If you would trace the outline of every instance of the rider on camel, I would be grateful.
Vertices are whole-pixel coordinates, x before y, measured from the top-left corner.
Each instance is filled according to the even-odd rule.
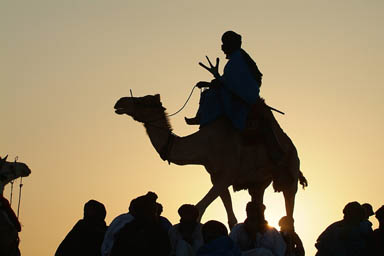
[[[198,124],[202,127],[223,116],[227,117],[231,122],[234,128],[240,131],[244,131],[247,127],[246,126],[250,111],[255,105],[259,107],[266,106],[259,95],[263,75],[259,70],[255,62],[241,46],[241,35],[231,31],[226,31],[222,37],[222,44],[221,48],[228,60],[227,64],[225,65],[223,75],[218,73],[219,59],[216,59],[216,66],[213,66],[207,56],[210,68],[201,63],[198,63],[216,77],[210,82],[206,82],[202,81],[197,83],[197,88],[208,88],[201,93],[200,104],[195,118],[185,118],[186,123],[191,125]],[[264,142],[268,149],[272,161],[276,164],[281,164],[284,154],[280,144],[274,133],[266,111],[261,110],[257,110],[261,115],[261,130],[264,138]]]

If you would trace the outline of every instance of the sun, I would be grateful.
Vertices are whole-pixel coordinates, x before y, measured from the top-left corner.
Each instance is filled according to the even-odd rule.
[[[269,188],[265,190],[264,199],[264,203],[266,207],[265,213],[265,217],[268,222],[269,226],[273,227],[279,230],[279,226],[278,223],[281,218],[286,215],[285,205],[284,198],[282,193],[274,193],[273,188]],[[246,205],[251,199],[251,198],[247,191],[241,191],[237,192],[231,192],[233,207],[238,223],[244,222],[246,218],[246,210],[245,212]],[[218,198],[208,207],[203,217],[202,224],[209,220],[216,220],[221,222],[228,227],[226,211],[225,210],[220,199]]]

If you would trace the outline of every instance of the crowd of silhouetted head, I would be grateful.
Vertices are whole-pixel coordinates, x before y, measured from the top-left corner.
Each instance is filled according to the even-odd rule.
[[[172,224],[166,217],[162,216],[163,207],[157,200],[157,195],[151,191],[146,194],[138,197],[131,201],[128,212],[119,215],[107,226],[105,222],[106,210],[103,204],[94,200],[88,201],[84,206],[84,217],[77,222],[58,247],[55,256],[93,255],[112,256],[128,255],[189,256],[286,256],[300,256],[305,255],[304,247],[299,236],[292,228],[293,220],[285,216],[279,220],[280,231],[270,226],[264,216],[265,205],[254,202],[249,202],[245,209],[247,217],[243,222],[236,225],[230,230],[222,223],[216,220],[210,220],[204,223],[200,223],[198,209],[193,204],[182,204],[177,211],[180,217],[179,223]],[[384,205],[375,211],[370,204],[361,204],[357,202],[351,202],[346,205],[343,210],[344,217],[326,228],[320,235],[315,245],[318,250],[316,255],[384,255]],[[369,218],[374,215],[379,220],[379,228],[373,230]]]
[[[335,222],[328,226],[319,236],[315,245],[318,251],[316,255],[318,256],[333,255],[384,255],[384,206],[382,206],[374,212],[373,207],[368,203],[361,204],[355,201],[347,204],[346,205],[343,210],[343,219]],[[369,219],[374,214],[379,223],[379,228],[372,230],[372,224]]]

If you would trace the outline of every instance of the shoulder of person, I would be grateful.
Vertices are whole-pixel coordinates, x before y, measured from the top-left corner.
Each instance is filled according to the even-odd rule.
[[[239,223],[235,225],[230,232],[230,234],[240,232],[244,229],[244,223]]]
[[[123,213],[125,214],[121,214],[114,218],[110,224],[110,226],[112,226],[121,222],[131,220],[135,218],[130,214],[128,213]]]
[[[178,234],[179,232],[179,224],[180,223],[176,224],[170,227],[168,233],[171,234]]]
[[[280,233],[276,228],[272,226],[268,226],[267,228],[267,232],[275,233],[279,233],[280,235]]]

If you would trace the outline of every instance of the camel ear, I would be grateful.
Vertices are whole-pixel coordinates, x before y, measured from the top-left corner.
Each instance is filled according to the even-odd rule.
[[[160,103],[160,94],[155,94],[154,96],[156,101]]]
[[[1,158],[0,156],[0,165],[5,163],[8,156],[7,154],[4,158]]]

